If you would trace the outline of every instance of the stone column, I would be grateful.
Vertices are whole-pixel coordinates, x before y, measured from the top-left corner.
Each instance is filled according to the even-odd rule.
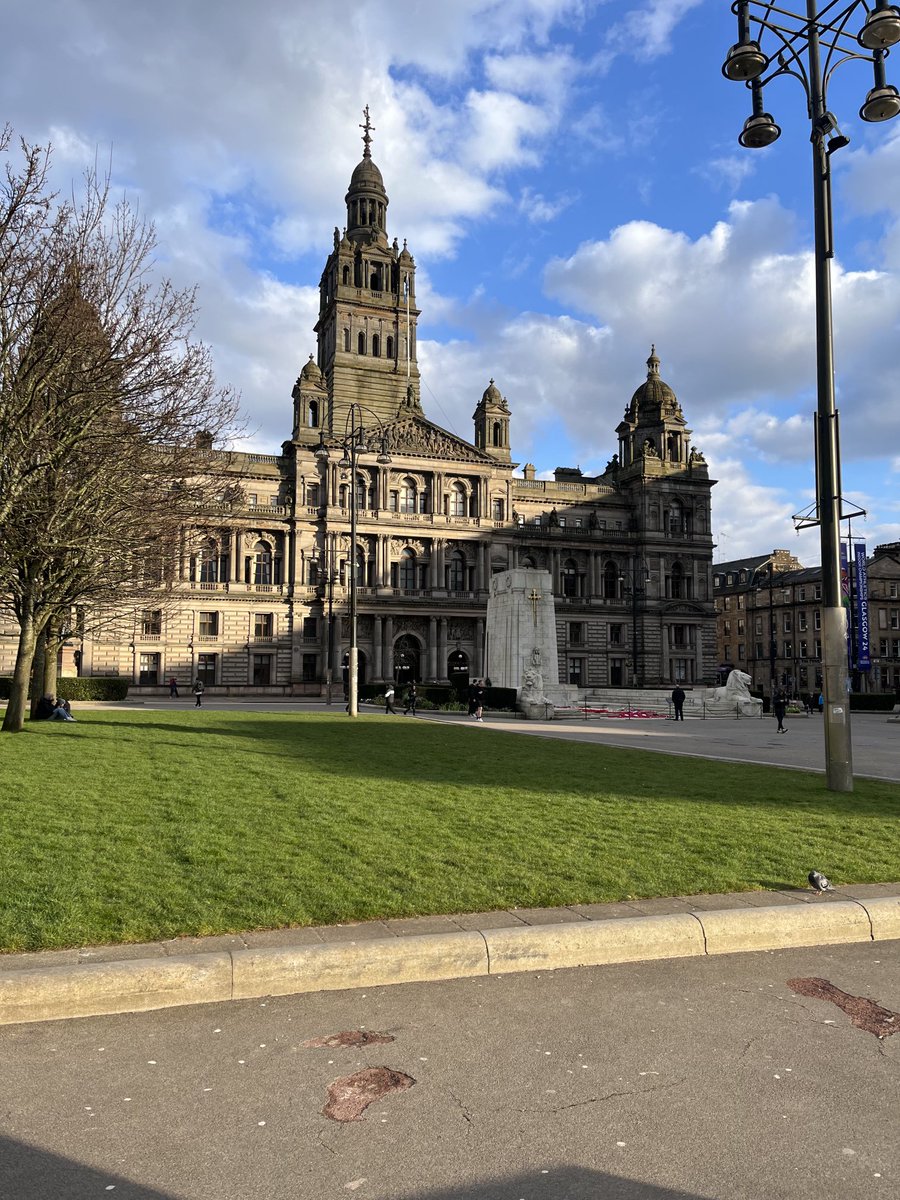
[[[485,587],[484,562],[484,543],[478,542],[476,548],[475,587],[477,591],[483,591]]]
[[[373,680],[376,681],[383,679],[383,620],[381,616],[376,615],[374,618],[374,668]]]
[[[393,679],[393,617],[389,615],[384,617],[384,646],[383,677]]]
[[[439,621],[438,652],[438,670],[435,677],[442,681],[447,679],[447,618],[441,617]]]
[[[475,661],[473,665],[475,675],[480,678],[484,675],[484,618],[478,617],[475,621]]]
[[[432,615],[429,619],[429,638],[428,642],[429,670],[429,679],[435,679],[438,677],[437,667],[438,657],[437,634],[437,618]]]

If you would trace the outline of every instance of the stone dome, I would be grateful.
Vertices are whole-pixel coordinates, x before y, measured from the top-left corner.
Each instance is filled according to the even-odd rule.
[[[300,373],[300,379],[305,382],[311,382],[315,384],[321,383],[322,375],[320,370],[311,353],[307,362],[303,367]]]
[[[495,384],[493,378],[491,378],[488,386],[485,390],[482,397],[482,401],[489,404],[498,404],[502,402],[502,396],[500,391]]]
[[[384,193],[385,187],[382,174],[377,166],[370,157],[364,157],[357,165],[352,174],[349,187],[349,192],[360,190],[374,190]]]
[[[631,399],[630,408],[633,413],[643,410],[651,409],[655,411],[675,411],[679,406],[677,398],[671,387],[660,378],[659,371],[660,361],[655,352],[655,347],[651,347],[651,354],[647,361],[648,372],[646,381],[636,389]]]

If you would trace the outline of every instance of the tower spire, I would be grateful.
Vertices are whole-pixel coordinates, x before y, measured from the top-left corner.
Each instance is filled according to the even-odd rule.
[[[364,109],[364,113],[365,123],[358,126],[364,130],[362,139],[364,143],[364,154],[363,156],[366,160],[371,158],[370,146],[372,139],[370,135],[375,127],[371,125],[368,104]]]

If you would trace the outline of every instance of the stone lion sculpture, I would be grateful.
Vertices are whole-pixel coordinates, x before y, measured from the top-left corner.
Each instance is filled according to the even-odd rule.
[[[519,699],[524,704],[545,704],[544,683],[542,672],[534,666],[528,666],[523,675]]]
[[[742,671],[734,669],[729,674],[725,686],[714,688],[706,705],[726,708],[733,713],[737,705],[742,715],[758,715],[762,705],[762,700],[750,696],[751,677]]]

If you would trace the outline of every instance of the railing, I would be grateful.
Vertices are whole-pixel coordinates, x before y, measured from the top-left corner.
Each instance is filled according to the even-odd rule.
[[[212,592],[227,592],[229,587],[228,582],[190,581],[190,586],[191,590],[198,590]]]

